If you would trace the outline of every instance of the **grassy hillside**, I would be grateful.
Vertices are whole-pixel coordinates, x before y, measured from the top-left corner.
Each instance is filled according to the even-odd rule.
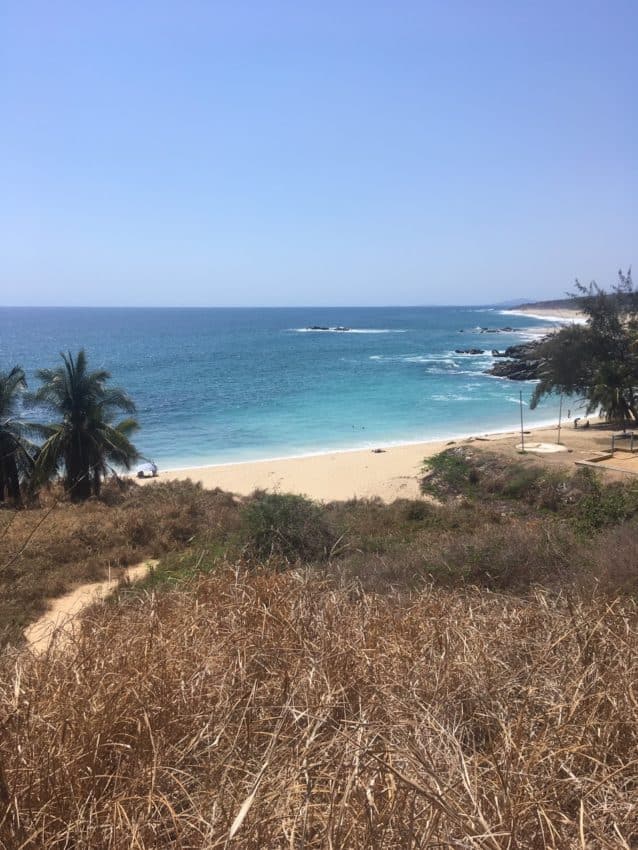
[[[24,511],[0,510],[0,645],[18,640],[24,627],[42,611],[48,598],[60,595],[77,583],[101,579],[123,567],[185,547],[197,535],[205,531],[208,536],[229,534],[236,509],[230,494],[206,491],[192,483],[174,483],[146,488],[131,484],[121,489],[113,484],[106,488],[102,499],[74,505],[65,500],[59,488],[43,492],[36,506]]]
[[[574,599],[537,590],[523,597],[477,590],[424,589],[413,594],[363,592],[358,582],[344,587],[307,572],[238,571],[230,566],[165,593],[149,593],[94,610],[72,650],[39,658],[5,659],[0,697],[4,731],[0,745],[0,797],[8,808],[0,831],[6,847],[168,848],[393,847],[633,847],[638,836],[635,759],[638,745],[638,707],[631,687],[638,679],[637,609],[634,600]]]
[[[569,297],[567,298],[539,301],[531,302],[520,305],[523,309],[533,309],[537,310],[548,309],[575,310],[580,309],[579,300],[574,298]]]
[[[606,484],[591,475],[548,468],[527,457],[513,463],[479,448],[462,446],[432,459],[423,485],[428,501],[354,502],[318,506],[298,496],[256,494],[244,503],[188,485],[139,487],[81,507],[57,504],[58,523],[45,535],[34,534],[13,568],[22,570],[20,588],[48,569],[63,582],[64,569],[54,570],[64,552],[75,576],[89,563],[88,544],[103,567],[109,559],[161,555],[161,565],[146,583],[87,613],[73,642],[37,657],[11,646],[0,657],[0,847],[49,848],[410,848],[633,848],[638,841],[638,703],[634,690],[638,675],[637,489],[632,483]],[[48,506],[15,517],[4,538],[5,556]],[[7,581],[4,594],[17,605],[23,596]],[[93,528],[91,539],[80,539],[80,528]]]

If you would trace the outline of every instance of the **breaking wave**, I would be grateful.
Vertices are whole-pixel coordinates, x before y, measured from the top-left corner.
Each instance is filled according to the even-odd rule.
[[[289,329],[293,332],[300,333],[327,333],[350,334],[383,334],[406,333],[406,329],[382,329],[360,328],[323,327],[307,327],[305,328],[295,328]]]

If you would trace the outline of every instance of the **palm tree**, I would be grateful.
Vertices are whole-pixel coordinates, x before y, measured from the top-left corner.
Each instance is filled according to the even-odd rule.
[[[0,502],[4,502],[7,496],[17,504],[21,504],[21,484],[32,472],[36,448],[27,438],[28,426],[17,417],[18,397],[27,388],[24,370],[19,366],[15,366],[8,372],[0,372]]]
[[[129,469],[140,454],[130,440],[131,434],[139,427],[137,421],[130,417],[114,424],[116,411],[135,412],[135,404],[122,389],[106,387],[111,374],[105,370],[87,372],[87,357],[82,349],[74,359],[71,353],[61,354],[63,365],[55,369],[41,369],[37,375],[42,384],[34,396],[36,400],[47,405],[61,417],[61,421],[52,425],[37,426],[46,439],[39,452],[36,464],[36,480],[43,483],[63,468],[65,488],[74,501],[81,501],[100,493],[101,481],[113,463]]]

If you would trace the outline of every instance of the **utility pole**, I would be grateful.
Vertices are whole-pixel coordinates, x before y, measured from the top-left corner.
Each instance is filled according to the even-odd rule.
[[[523,413],[523,408],[522,391],[519,392],[520,406],[520,410],[521,432],[521,453],[525,452],[524,434]]]
[[[561,423],[562,417],[563,395],[561,393],[560,399],[559,414],[558,427],[557,444],[560,444]]]

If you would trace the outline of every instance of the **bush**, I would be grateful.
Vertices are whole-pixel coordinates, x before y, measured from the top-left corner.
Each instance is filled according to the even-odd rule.
[[[326,559],[330,550],[333,536],[322,508],[305,497],[291,494],[276,494],[258,493],[252,501],[245,505],[241,512],[242,528],[244,540],[251,555],[261,559],[281,558],[288,562],[321,560]]]
[[[628,493],[620,486],[607,486],[598,488],[582,497],[577,504],[577,511],[574,518],[576,528],[582,535],[589,535],[605,527],[619,523],[626,519],[632,512]]]
[[[445,451],[431,457],[424,461],[422,470],[424,474],[421,484],[421,490],[425,493],[431,493],[437,496],[457,495],[466,491],[470,486],[478,483],[479,477],[478,470],[470,463],[470,459],[463,450],[458,448]]]
[[[531,491],[537,488],[540,481],[543,477],[543,471],[540,467],[532,466],[527,467],[514,467],[502,486],[501,494],[505,497],[515,499],[525,498],[529,495]]]
[[[404,512],[405,519],[412,521],[422,521],[431,518],[433,511],[432,506],[425,502],[416,500],[411,500],[405,505]]]

